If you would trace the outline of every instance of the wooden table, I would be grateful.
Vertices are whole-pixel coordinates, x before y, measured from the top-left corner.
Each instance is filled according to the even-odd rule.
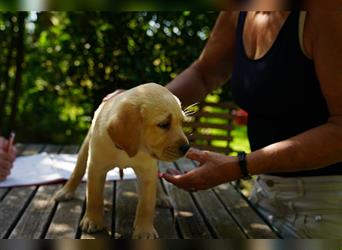
[[[78,226],[84,212],[86,183],[82,183],[78,188],[76,194],[76,199],[68,202],[57,203],[51,199],[53,194],[62,187],[63,183],[11,188],[0,188],[0,238],[24,238],[28,239],[47,238],[53,239],[62,238],[128,238],[132,227],[137,201],[136,188],[136,181],[117,181],[115,182],[106,182],[105,189],[105,202],[106,231],[92,235],[82,233]],[[173,203],[173,209],[163,208],[156,208],[155,225],[161,239],[233,238],[278,238],[277,234],[271,229],[255,211],[241,194],[229,183],[221,185],[209,190],[190,193],[180,189],[162,180],[162,184]],[[21,155],[30,155],[45,151],[49,153],[77,153],[79,147],[71,145],[65,146],[29,144],[18,145]],[[168,166],[186,170],[196,167],[192,162],[184,158],[174,163],[160,162],[160,168],[163,172]]]

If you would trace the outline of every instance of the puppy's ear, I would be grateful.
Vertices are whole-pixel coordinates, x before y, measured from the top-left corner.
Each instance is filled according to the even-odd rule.
[[[112,117],[107,127],[107,131],[113,142],[117,146],[123,150],[131,157],[135,156],[137,154],[140,144],[141,140],[142,128],[142,117],[140,113],[140,108],[136,105],[129,103],[125,103],[119,107],[116,114]]]

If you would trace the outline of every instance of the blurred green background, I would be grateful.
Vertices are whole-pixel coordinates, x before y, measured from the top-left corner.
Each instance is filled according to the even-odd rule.
[[[170,12],[74,12],[0,12],[0,134],[7,135],[12,129],[17,132],[18,140],[22,142],[57,143],[80,143],[89,127],[93,113],[105,95],[119,88],[130,88],[145,82],[156,82],[164,85],[175,77],[198,57],[215,22],[218,12],[190,12],[186,11]],[[249,151],[245,126],[240,126],[233,130],[234,141],[232,147]],[[231,101],[229,89],[226,87],[213,93],[216,101]]]

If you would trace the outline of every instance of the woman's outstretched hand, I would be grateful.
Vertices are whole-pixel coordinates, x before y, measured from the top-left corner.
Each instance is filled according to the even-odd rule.
[[[161,177],[179,187],[188,191],[194,191],[206,189],[216,186],[225,182],[236,180],[240,178],[241,174],[238,164],[238,160],[237,157],[231,156],[227,156],[220,154],[208,151],[203,151],[196,149],[192,148],[187,152],[186,157],[192,160],[199,162],[199,167],[193,169],[185,173],[181,173],[180,171],[173,169],[168,169],[165,173],[161,174]]]

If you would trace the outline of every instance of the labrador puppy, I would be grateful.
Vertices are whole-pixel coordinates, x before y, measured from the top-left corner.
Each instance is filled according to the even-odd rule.
[[[81,222],[81,227],[83,231],[90,233],[102,230],[104,226],[103,209],[103,192],[106,173],[114,167],[124,168],[129,167],[133,168],[137,176],[139,201],[137,206],[132,237],[145,239],[159,237],[153,225],[154,212],[156,201],[157,179],[157,160],[173,161],[184,155],[189,148],[189,143],[182,129],[182,124],[184,116],[179,100],[163,86],[153,83],[148,83],[137,86],[103,102],[96,111],[89,131],[81,147],[75,168],[71,177],[61,190],[56,193],[55,199],[59,201],[70,199],[81,180],[87,168],[88,173],[87,192],[87,201],[85,214]]]

